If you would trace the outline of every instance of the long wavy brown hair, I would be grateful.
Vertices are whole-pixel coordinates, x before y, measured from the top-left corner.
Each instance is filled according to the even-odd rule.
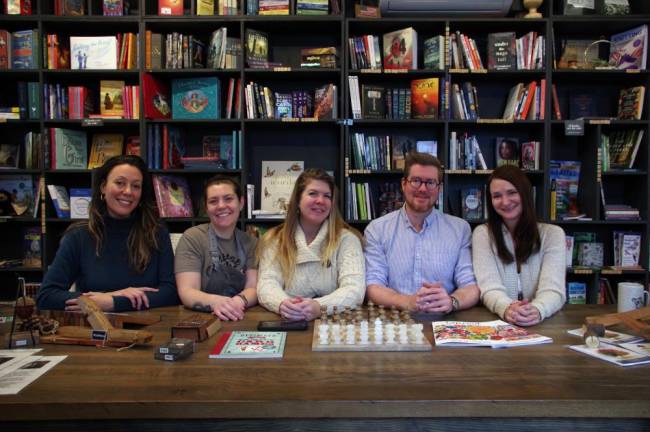
[[[279,262],[285,283],[285,287],[289,286],[293,278],[296,264],[297,246],[295,240],[295,233],[298,226],[300,217],[299,210],[299,204],[303,193],[311,181],[320,180],[327,184],[332,194],[332,204],[329,216],[324,223],[328,223],[328,237],[321,250],[321,263],[325,268],[329,265],[340,241],[342,231],[346,229],[353,233],[363,242],[363,238],[360,233],[345,222],[341,216],[337,206],[338,200],[338,192],[333,177],[321,168],[308,168],[297,178],[288,206],[287,215],[283,224],[269,230],[258,245],[258,255],[273,242],[277,240],[277,253],[276,258]]]
[[[488,212],[487,224],[491,238],[494,242],[500,259],[507,264],[512,263],[515,259],[517,264],[525,263],[529,257],[540,249],[541,243],[533,200],[531,184],[526,175],[518,167],[511,165],[503,165],[494,170],[488,180],[487,208]],[[515,187],[520,196],[522,212],[513,234],[513,239],[515,247],[515,257],[506,248],[502,230],[503,220],[493,207],[490,190],[491,182],[497,179],[507,181]]]
[[[78,228],[87,229],[96,242],[96,255],[100,257],[105,235],[105,218],[108,214],[106,203],[102,196],[101,189],[105,184],[110,173],[115,167],[126,164],[133,166],[141,172],[143,178],[140,202],[133,213],[134,223],[127,241],[130,268],[138,273],[143,273],[150,262],[152,254],[160,248],[157,235],[161,226],[153,193],[153,183],[145,163],[139,156],[123,155],[110,158],[100,167],[93,172],[93,182],[91,202],[89,206],[89,220],[72,224],[67,231]]]

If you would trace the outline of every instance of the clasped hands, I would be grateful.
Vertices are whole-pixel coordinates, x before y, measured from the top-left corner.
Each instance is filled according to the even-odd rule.
[[[148,309],[150,307],[148,298],[146,294],[148,292],[158,292],[158,288],[144,287],[130,287],[119,290],[110,292],[92,292],[94,291],[83,293],[82,295],[90,297],[98,306],[102,311],[112,311],[114,308],[114,297],[121,296],[128,298],[134,310]],[[76,298],[66,300],[65,311],[80,311],[81,309]]]
[[[447,313],[451,312],[453,307],[451,297],[441,283],[437,282],[423,282],[422,286],[412,297],[412,301],[408,308],[415,312],[434,313]]]
[[[226,321],[230,320],[235,321],[242,320],[244,317],[246,306],[242,298],[238,296],[228,297],[226,296],[214,295],[215,300],[211,304],[212,312],[221,320]]]
[[[509,323],[521,326],[531,326],[541,322],[541,316],[538,309],[526,300],[516,301],[510,304],[506,310],[503,318]]]
[[[293,298],[289,298],[282,301],[279,307],[279,312],[282,318],[286,320],[293,321],[303,320],[310,321],[316,318],[320,315],[320,303],[312,299],[299,297],[295,297]]]

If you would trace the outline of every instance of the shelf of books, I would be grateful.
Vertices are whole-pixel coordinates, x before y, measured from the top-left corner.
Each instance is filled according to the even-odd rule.
[[[73,203],[88,201],[92,168],[114,153],[140,154],[153,173],[160,212],[173,234],[206,220],[202,198],[203,181],[217,172],[238,178],[246,188],[247,204],[240,223],[257,236],[282,219],[292,182],[305,167],[323,167],[334,175],[341,191],[339,203],[343,215],[358,228],[403,204],[400,179],[405,153],[413,149],[439,156],[446,169],[437,207],[469,221],[473,227],[486,221],[487,177],[499,164],[518,164],[533,183],[538,217],[561,225],[573,240],[568,268],[570,300],[616,301],[607,286],[624,280],[647,281],[650,191],[648,144],[649,127],[646,89],[650,83],[646,57],[650,3],[642,0],[548,0],[541,6],[542,18],[525,20],[516,6],[505,16],[448,16],[423,13],[416,17],[378,16],[376,3],[332,0],[6,0],[0,15],[0,134],[0,193],[7,197],[0,209],[0,231],[7,244],[0,255],[0,281],[14,283],[17,273],[36,283],[52,260],[65,229],[83,215]]]

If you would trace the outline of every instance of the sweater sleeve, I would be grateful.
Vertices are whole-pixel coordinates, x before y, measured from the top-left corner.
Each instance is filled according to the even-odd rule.
[[[540,311],[541,318],[545,319],[561,309],[566,300],[565,284],[566,264],[566,243],[565,234],[561,227],[553,225],[545,225],[546,233],[542,241],[540,253],[542,256],[542,260],[538,284],[534,298],[531,303]]]
[[[486,225],[481,225],[475,229],[472,238],[472,252],[474,272],[480,290],[482,303],[492,312],[497,314],[503,319],[506,310],[513,300],[509,297],[498,270],[498,262],[499,258],[493,250],[491,246],[488,230]]]
[[[277,252],[277,243],[267,246],[261,255],[259,264],[258,275],[257,290],[258,300],[261,305],[270,311],[278,313],[281,302],[290,297],[284,290],[284,286],[285,282],[283,278],[279,260],[275,259]]]
[[[157,272],[153,276],[156,282],[152,283],[152,288],[158,288],[158,292],[147,292],[146,295],[149,301],[149,307],[153,308],[179,304],[179,300],[175,283],[174,270],[174,257],[169,234],[166,228],[161,228],[158,234],[159,250],[154,252],[149,267],[146,271],[156,271],[150,267],[157,266]],[[116,296],[114,299],[114,311],[119,312],[130,311],[134,310],[129,299],[123,296]]]
[[[363,252],[360,240],[353,234],[347,232],[342,237],[336,255],[336,263],[338,271],[337,280],[337,287],[332,293],[316,299],[322,306],[327,306],[329,312],[334,305],[339,308],[347,306],[354,307],[360,305],[363,301],[365,294],[365,265]]]
[[[88,250],[84,250],[83,231],[79,229],[65,235],[56,254],[53,262],[49,267],[43,281],[37,297],[37,305],[39,310],[61,310],[65,308],[65,303],[68,299],[80,297],[81,292],[69,292],[70,287],[77,279],[80,273],[80,257],[86,253],[94,253],[94,251]]]

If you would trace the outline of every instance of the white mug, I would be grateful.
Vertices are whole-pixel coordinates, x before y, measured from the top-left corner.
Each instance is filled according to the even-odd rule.
[[[618,303],[617,310],[619,313],[634,310],[642,307],[648,304],[648,299],[649,293],[644,290],[644,286],[642,284],[634,282],[620,282],[618,285]]]

